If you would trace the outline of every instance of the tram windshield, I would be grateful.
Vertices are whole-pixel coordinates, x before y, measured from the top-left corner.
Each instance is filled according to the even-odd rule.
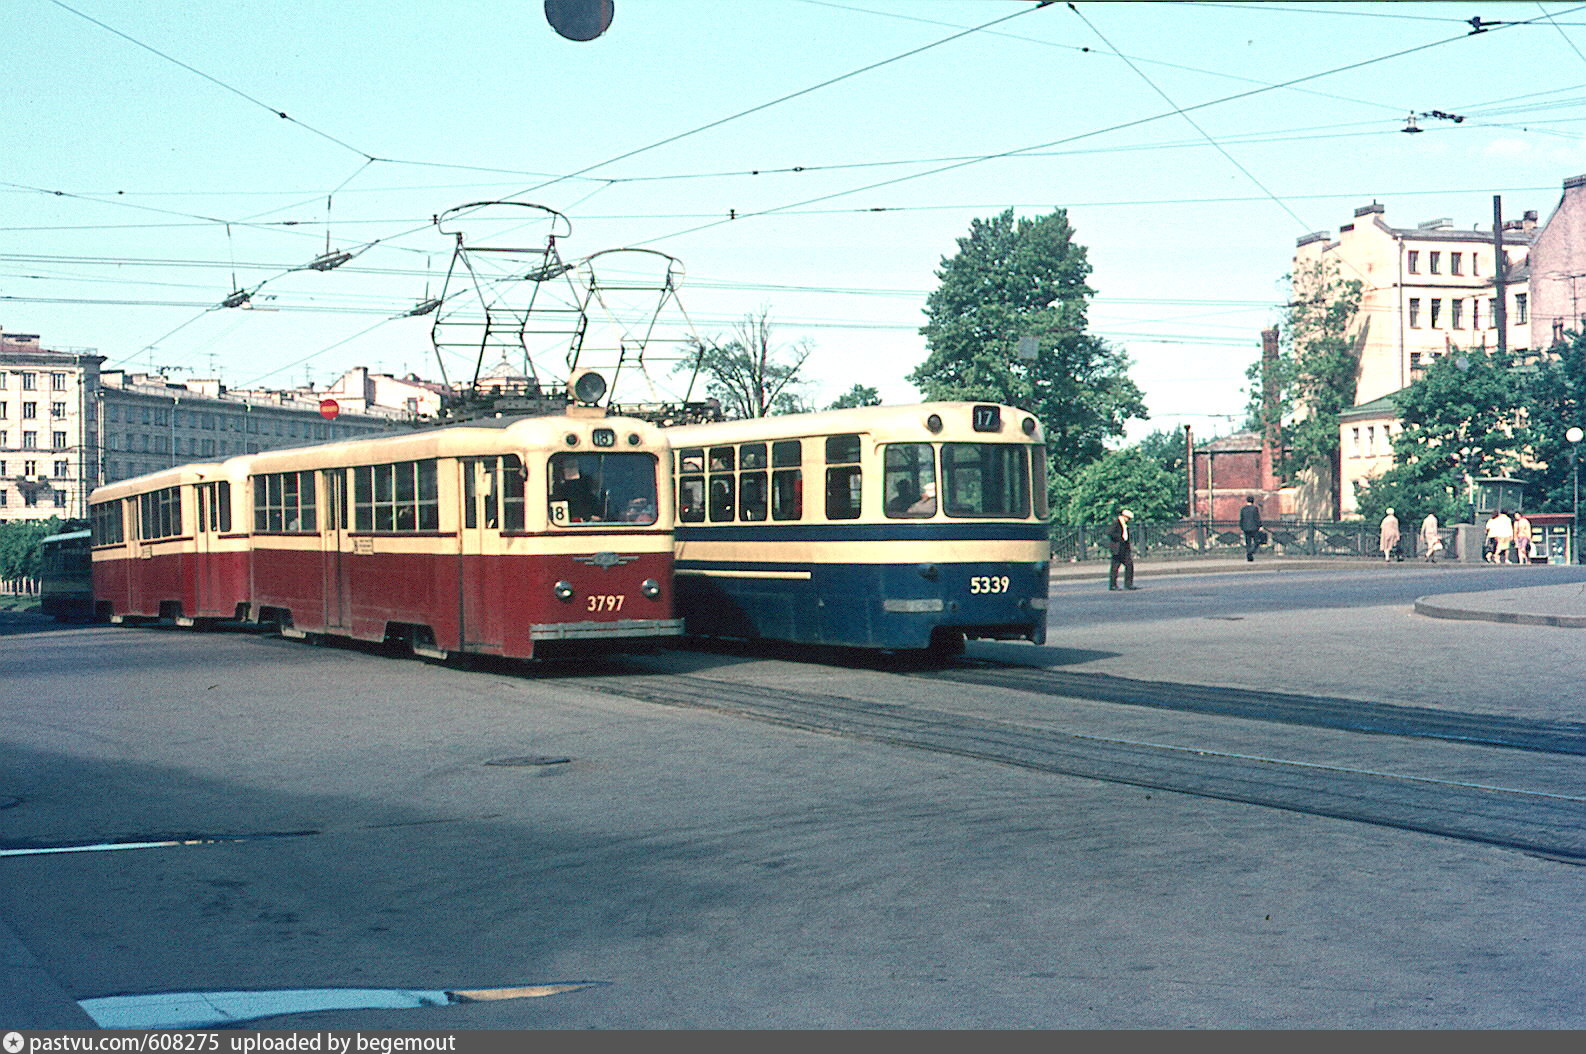
[[[624,523],[634,525],[651,525],[657,521],[657,457],[647,453],[572,454],[558,453],[549,458],[549,518],[557,525]]]
[[[965,443],[947,443],[942,446],[942,470],[945,486],[944,510],[949,517],[983,517],[1027,518],[1030,513],[1029,448],[1022,445]]]

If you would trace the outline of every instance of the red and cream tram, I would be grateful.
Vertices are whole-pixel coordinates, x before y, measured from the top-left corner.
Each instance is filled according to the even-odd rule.
[[[679,635],[671,599],[672,513],[670,488],[662,482],[669,457],[666,435],[649,423],[626,418],[571,414],[481,422],[407,434],[246,455],[220,467],[244,472],[243,484],[234,487],[236,529],[246,540],[248,616],[295,638],[313,634],[405,643],[417,654],[440,658],[459,652],[532,659],[575,645]],[[101,489],[94,494],[95,565],[102,614],[189,618],[190,580],[206,572],[179,562],[155,576],[131,570],[165,525],[133,514],[148,502],[181,519],[188,487],[202,509],[197,490],[214,466],[190,466]],[[191,526],[184,526],[169,546],[198,555]],[[109,540],[116,523],[122,524],[123,542]]]

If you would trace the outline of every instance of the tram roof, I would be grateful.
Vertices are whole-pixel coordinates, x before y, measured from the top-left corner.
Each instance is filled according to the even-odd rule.
[[[727,421],[673,426],[664,429],[674,447],[774,439],[859,433],[904,434],[926,438],[971,438],[1042,442],[1040,424],[1033,414],[1009,405],[986,402],[938,402],[860,407]],[[978,406],[998,406],[1003,424],[999,432],[975,431],[972,421],[973,409]],[[938,433],[929,433],[925,423],[932,413],[942,418],[944,428]],[[1027,434],[1023,431],[1023,420],[1035,420],[1035,432]]]
[[[185,464],[106,484],[94,489],[90,496],[90,503],[129,497],[173,486],[216,481],[242,482],[247,478],[250,460],[259,455],[240,455],[221,462],[202,462]]]

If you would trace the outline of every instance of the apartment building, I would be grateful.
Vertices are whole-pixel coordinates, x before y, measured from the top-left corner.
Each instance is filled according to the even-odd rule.
[[[1337,491],[1332,497],[1335,512],[1344,519],[1357,514],[1356,483],[1380,473],[1391,461],[1391,437],[1400,427],[1390,395],[1409,385],[1432,360],[1459,348],[1497,348],[1499,303],[1496,245],[1491,226],[1456,230],[1451,219],[1441,217],[1407,229],[1389,226],[1382,203],[1356,208],[1353,222],[1341,227],[1336,239],[1323,232],[1298,239],[1293,272],[1298,279],[1318,264],[1335,267],[1340,278],[1362,282],[1362,300],[1355,324],[1359,361],[1354,406],[1341,415]],[[1523,361],[1547,346],[1534,341],[1530,293],[1530,251],[1538,236],[1536,211],[1527,211],[1520,220],[1505,222],[1500,233],[1505,265],[1502,288],[1505,310],[1504,345]]]
[[[384,385],[379,374],[372,381],[365,371],[349,371],[358,383],[333,396],[321,391],[231,390],[217,380],[174,381],[161,375],[102,368],[105,358],[88,350],[43,349],[38,335],[0,332],[0,520],[86,518],[88,497],[96,486],[188,462],[212,460],[270,449],[375,435],[410,427],[421,417],[439,412],[440,390],[415,379]],[[376,392],[402,397],[396,406],[375,403]],[[327,415],[326,399],[336,402],[334,415]]]

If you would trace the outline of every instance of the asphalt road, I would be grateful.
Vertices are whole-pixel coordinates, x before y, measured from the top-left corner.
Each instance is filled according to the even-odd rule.
[[[327,1005],[302,990],[524,990],[515,998],[384,1009],[323,1009],[249,1020],[248,1028],[1579,1028],[1586,1024],[1586,814],[1580,776],[1586,733],[1586,637],[1577,631],[1421,618],[1410,607],[1421,593],[1508,586],[1501,568],[1401,568],[1142,578],[1143,590],[1116,594],[1085,581],[1055,583],[1048,645],[972,644],[965,663],[945,670],[731,645],[548,668],[482,664],[459,668],[243,633],[59,626],[11,616],[0,635],[0,918],[14,938],[0,953],[30,987],[0,998],[0,1018],[111,996],[249,990],[281,1010]],[[60,851],[127,841],[176,843],[133,849]]]

